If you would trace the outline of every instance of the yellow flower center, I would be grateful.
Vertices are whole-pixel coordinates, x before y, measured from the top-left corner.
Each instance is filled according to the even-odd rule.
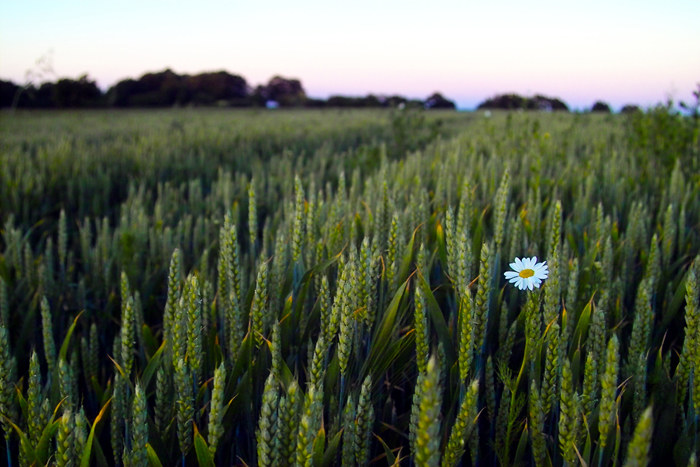
[[[521,278],[528,278],[534,276],[534,270],[532,269],[524,269],[518,273]]]

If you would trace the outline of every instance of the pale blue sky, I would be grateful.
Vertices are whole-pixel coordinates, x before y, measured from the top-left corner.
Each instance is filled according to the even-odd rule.
[[[626,103],[650,105],[668,98],[689,100],[700,78],[700,0],[633,1],[592,0],[585,2],[532,0],[528,2],[503,0],[485,2],[437,0],[428,2],[361,0],[350,2],[308,0],[243,2],[239,1],[64,1],[4,0],[0,4],[0,78],[21,82],[39,57],[52,50],[53,69],[58,77],[76,77],[85,72],[104,89],[122,79],[169,67],[180,74],[223,69],[244,76],[252,86],[266,81],[275,74],[299,78],[310,96],[323,97],[333,94],[397,93],[422,99],[437,90],[468,108],[493,95],[506,92],[539,93],[560,97],[573,107],[587,108],[598,98],[618,107]]]

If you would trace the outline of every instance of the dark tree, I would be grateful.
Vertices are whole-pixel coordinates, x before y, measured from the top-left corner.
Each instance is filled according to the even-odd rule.
[[[186,86],[189,99],[189,103],[197,105],[210,105],[215,104],[229,106],[239,106],[250,105],[249,96],[250,92],[246,80],[240,76],[230,74],[224,71],[208,72],[186,77]]]
[[[63,108],[94,107],[100,104],[102,93],[94,81],[90,81],[86,75],[82,75],[78,80],[66,79],[61,79],[54,84],[52,89],[53,101],[56,107]],[[44,88],[43,84],[40,91]]]
[[[377,96],[373,94],[369,94],[363,99],[365,104],[365,107],[371,107],[373,108],[382,106],[382,104],[378,96]]]
[[[20,108],[65,108],[94,107],[102,104],[103,94],[94,81],[89,80],[86,74],[76,80],[64,78],[59,80],[55,83],[49,82],[44,82],[37,88],[32,83],[23,87],[7,81],[0,81],[0,107],[7,107],[16,106]]]
[[[254,89],[251,95],[251,100],[255,106],[263,107],[266,105],[268,93],[265,85],[257,85]]]
[[[171,69],[167,69],[162,72],[156,73],[149,73],[142,76],[138,82],[139,94],[132,97],[132,104],[139,106],[173,106],[177,104],[184,104],[187,99],[182,95],[184,94],[183,77],[174,73]]]
[[[327,101],[323,99],[315,98],[307,98],[305,102],[304,106],[308,108],[313,108],[318,109],[327,107]],[[251,97],[250,101],[254,102],[254,98],[252,97]]]
[[[348,108],[359,107],[359,103],[361,98],[348,96],[336,95],[332,95],[327,99],[326,103],[328,107],[344,108]]]
[[[562,100],[537,94],[532,98],[527,99],[527,109],[535,110],[548,111],[569,111],[568,107]]]
[[[56,95],[56,83],[46,82],[41,84],[39,88],[31,90],[32,107],[45,108],[53,108],[57,106],[55,97]]]
[[[628,114],[632,113],[641,112],[641,110],[638,105],[632,104],[625,104],[621,109],[621,113]]]
[[[183,78],[170,70],[170,68],[158,73],[147,73],[137,80],[128,79],[119,82],[109,90],[107,100],[109,104],[119,107],[131,106],[144,107],[162,107],[183,104],[187,101],[186,90],[183,84]]]
[[[424,105],[426,109],[455,109],[456,107],[455,103],[447,99],[441,94],[436,92],[426,99]]]
[[[13,82],[9,81],[0,80],[0,107],[12,107],[15,97],[15,96],[20,89],[20,87]]]
[[[397,95],[391,95],[393,96],[388,96],[384,99],[383,106],[393,108],[403,106],[405,107],[408,103],[408,99],[403,96]]]
[[[591,109],[591,112],[609,113],[611,113],[611,109],[609,105],[606,103],[602,101],[596,101],[593,105]]]
[[[568,105],[563,101],[560,99],[556,98],[552,100],[553,110],[557,111],[561,111],[568,112],[569,110]]]
[[[138,82],[132,79],[126,79],[121,81],[120,81],[110,88],[107,92],[107,101],[108,105],[116,107],[125,107],[129,106],[131,97],[138,92]]]
[[[254,92],[253,99],[258,105],[264,105],[270,101],[277,102],[280,106],[287,107],[300,106],[304,104],[306,100],[306,94],[299,80],[284,78],[280,76],[275,76],[264,86],[257,86]]]
[[[43,83],[38,89],[32,84],[21,86],[9,81],[0,81],[0,107],[37,108],[50,108],[55,106],[53,98],[53,83]]]
[[[501,109],[505,110],[516,109],[536,110],[545,111],[569,111],[568,107],[561,99],[544,96],[538,94],[531,98],[525,97],[515,94],[502,94],[489,99],[479,104],[478,109]]]
[[[345,96],[338,95],[330,96],[327,101],[327,107],[346,108],[372,108],[381,107],[382,105],[379,99],[375,96],[371,94],[363,97]]]
[[[502,109],[506,110],[515,109],[526,109],[527,99],[517,94],[503,94],[488,99],[478,105],[477,109]]]

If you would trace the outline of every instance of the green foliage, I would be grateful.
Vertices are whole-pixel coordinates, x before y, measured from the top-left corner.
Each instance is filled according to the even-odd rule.
[[[193,428],[195,407],[194,406],[194,396],[192,386],[192,376],[188,365],[184,360],[179,360],[175,367],[175,383],[177,396],[175,409],[176,413],[177,431],[177,437],[180,451],[183,457],[187,455],[192,446],[192,432]]]
[[[272,371],[266,380],[262,400],[262,402],[256,435],[257,445],[257,457],[258,465],[263,466],[268,466],[272,465],[273,457],[273,450],[275,449],[273,437],[277,426],[277,415],[279,400],[277,388],[277,381]]]
[[[627,456],[625,460],[624,466],[643,466],[648,465],[649,461],[648,454],[650,450],[651,440],[653,429],[652,408],[648,407],[642,414],[638,423],[635,428],[633,436],[628,447]]]
[[[454,423],[451,429],[449,438],[442,461],[442,466],[451,466],[458,465],[465,451],[465,444],[471,437],[476,435],[477,427],[477,416],[478,380],[474,380],[468,387],[468,389],[461,403]]]
[[[440,410],[442,399],[440,384],[440,371],[435,356],[432,356],[428,363],[425,375],[416,387],[418,396],[414,403],[418,405],[416,425],[415,454],[415,461],[416,465],[438,466],[440,458],[440,439],[438,435],[441,427]]]
[[[209,414],[208,427],[208,446],[212,458],[215,456],[218,444],[220,439],[224,433],[224,429],[222,421],[224,416],[225,406],[224,395],[226,374],[226,370],[223,361],[216,370],[214,375]]]
[[[0,325],[0,416],[2,421],[2,425],[6,438],[10,432],[10,427],[8,423],[16,418],[16,408],[14,398],[14,386],[16,383],[16,377],[15,372],[16,362],[10,347],[10,341],[8,332],[5,325]]]
[[[675,109],[672,100],[666,103],[657,105],[646,112],[635,112],[628,114],[627,119],[628,134],[631,148],[636,151],[638,157],[647,157],[652,156],[657,164],[670,171],[676,163],[689,164],[689,169],[697,174],[698,166],[697,157],[700,153],[700,121],[696,115],[692,118],[685,117]]]
[[[131,431],[132,435],[131,444],[131,451],[129,455],[127,464],[135,466],[148,466],[148,460],[147,448],[148,440],[148,417],[145,392],[138,382],[135,388],[131,416]]]

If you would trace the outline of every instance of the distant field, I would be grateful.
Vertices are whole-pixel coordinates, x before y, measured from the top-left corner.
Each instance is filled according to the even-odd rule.
[[[176,109],[149,111],[0,112],[0,422],[7,440],[0,453],[11,465],[76,465],[300,465],[639,465],[662,462],[688,465],[700,452],[700,259],[700,128],[699,121],[658,110],[627,115],[484,112]],[[520,291],[503,278],[514,259],[536,256],[550,271],[539,289]]]
[[[62,207],[82,217],[85,213],[101,216],[115,208],[116,201],[124,201],[130,183],[154,188],[158,182],[181,183],[199,178],[206,189],[222,170],[250,177],[254,172],[281,169],[281,173],[312,171],[323,180],[337,177],[341,170],[351,171],[355,166],[365,165],[363,158],[376,165],[380,145],[392,159],[423,146],[439,137],[452,136],[474,119],[474,115],[454,112],[433,112],[401,118],[388,111],[315,111],[213,110],[182,109],[176,110],[76,111],[0,112],[0,141],[4,170],[0,176],[4,213],[32,215],[22,221],[35,222],[50,212],[54,217]]]

